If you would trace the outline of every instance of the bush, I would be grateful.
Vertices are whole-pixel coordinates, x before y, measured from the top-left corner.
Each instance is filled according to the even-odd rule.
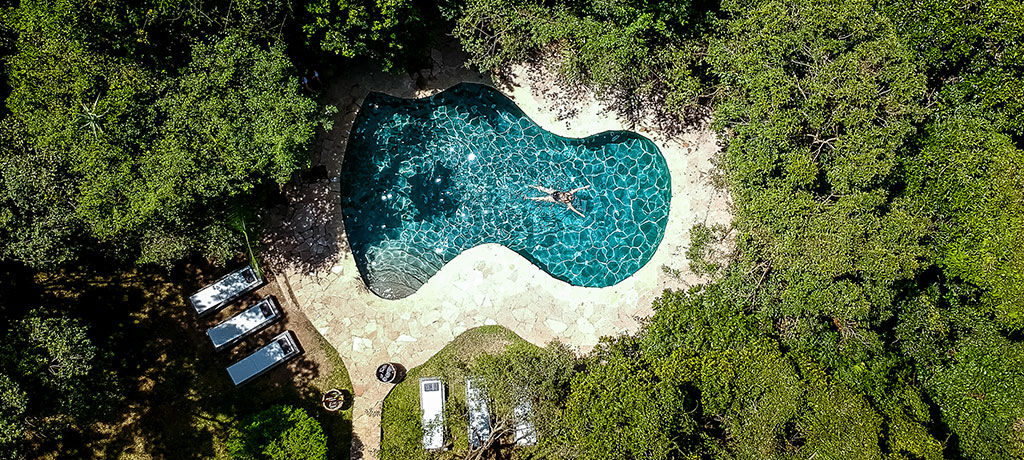
[[[257,414],[246,423],[242,429],[234,432],[228,442],[228,451],[232,458],[243,460],[325,460],[327,456],[326,438],[319,422],[307,414],[303,409],[290,406],[277,405]]]
[[[719,224],[710,227],[702,223],[698,223],[691,227],[691,243],[686,253],[691,271],[699,276],[712,275],[716,274],[722,267],[718,260],[723,258],[715,246],[721,243],[725,238],[728,229]]]

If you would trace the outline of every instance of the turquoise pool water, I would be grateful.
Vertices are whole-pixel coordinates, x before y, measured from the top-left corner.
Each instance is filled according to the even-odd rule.
[[[664,235],[670,200],[670,176],[663,156],[651,141],[630,131],[605,132],[581,139],[560,137],[538,127],[513,102],[489,86],[461,84],[429,98],[409,100],[372,92],[364,101],[353,126],[342,169],[341,196],[345,227],[351,248],[366,285],[380,297],[395,299],[411,295],[445,264],[464,250],[485,243],[498,243],[513,250],[556,278],[577,286],[602,287],[616,284],[637,271],[650,259]],[[558,204],[525,200],[526,196],[543,196],[529,185],[533,184],[564,191],[590,185],[589,189],[577,193],[574,205],[585,217],[581,217]]]

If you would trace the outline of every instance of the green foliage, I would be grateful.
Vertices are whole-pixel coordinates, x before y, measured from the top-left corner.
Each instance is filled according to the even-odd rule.
[[[992,315],[1005,327],[1020,328],[1021,260],[1020,244],[1021,185],[1019,146],[999,130],[1011,129],[1019,111],[1010,100],[1017,84],[988,84],[1009,79],[1019,68],[1014,66],[1015,19],[995,27],[994,20],[1020,7],[998,2],[975,2],[972,7],[946,2],[896,2],[879,9],[871,2],[726,2],[722,7],[731,15],[721,39],[712,40],[708,58],[721,83],[715,123],[729,139],[722,163],[736,206],[742,260],[730,269],[756,292],[742,296],[728,294],[754,310],[788,346],[835,378],[834,383],[810,385],[800,425],[805,446],[847,457],[939,458],[942,453],[922,391],[927,391],[959,438],[959,449],[974,458],[1004,458],[1014,445],[1014,404],[1001,407],[964,404],[975,399],[951,391],[986,381],[949,359],[949,353],[974,341],[968,325]],[[1012,395],[1015,378],[993,370],[1013,368],[1009,354],[995,346],[975,368],[997,377],[986,385]],[[894,350],[889,336],[894,313],[900,350]],[[926,107],[928,85],[937,93],[937,104]],[[914,379],[935,379],[921,388]],[[816,407],[837,411],[823,416]],[[916,374],[903,366],[914,363]]]
[[[562,73],[571,81],[583,84],[594,84],[600,92],[619,91],[629,95],[649,96],[664,91],[667,83],[661,75],[668,74],[667,69],[682,65],[688,68],[695,66],[686,40],[696,35],[693,31],[700,30],[703,12],[690,1],[649,1],[641,4],[627,1],[596,1],[577,4],[568,3],[565,9],[557,13],[554,23],[545,33],[563,49]],[[680,78],[676,72],[673,77]]]
[[[824,458],[840,459],[845,458],[872,459],[882,459],[882,453],[879,446],[881,420],[862,396],[842,386],[819,381],[809,387],[807,394],[807,406],[800,418],[799,428],[807,442],[800,448],[807,452],[818,452]]]
[[[670,384],[686,395],[699,394],[699,402],[688,411],[703,427],[696,451],[714,453],[713,458],[786,458],[816,455],[826,458],[941,458],[942,446],[929,431],[930,413],[917,388],[906,379],[907,372],[880,365],[877,360],[850,366],[850,372],[871,376],[874,366],[880,366],[883,377],[864,390],[841,383],[812,356],[796,351],[784,352],[771,330],[742,308],[754,287],[744,282],[743,274],[732,269],[719,281],[684,292],[667,292],[655,302],[655,314],[642,332],[642,358],[659,362],[657,374],[663,385]]]
[[[7,16],[7,20],[15,24],[15,30],[37,36],[61,37],[78,41],[96,53],[123,57],[145,67],[170,68],[187,63],[191,46],[197,42],[208,41],[226,32],[241,34],[255,40],[280,40],[282,28],[291,18],[291,6],[285,0],[214,0],[201,2],[149,0],[110,0],[99,2],[84,0],[61,0],[53,1],[25,0]]]
[[[743,288],[735,283],[736,278],[735,273],[721,282],[692,288],[688,291],[667,291],[653,302],[655,314],[645,327],[642,336],[645,352],[653,356],[665,358],[681,350],[695,350],[708,351],[723,350],[753,344],[758,334],[756,325],[736,301],[737,297],[742,296]]]
[[[718,272],[722,267],[720,259],[721,255],[716,252],[715,246],[721,244],[725,237],[727,230],[724,226],[720,225],[709,227],[703,223],[697,223],[692,226],[690,233],[690,244],[686,252],[686,257],[689,261],[689,269],[697,275],[712,275]]]
[[[138,193],[138,181],[132,179],[140,167],[136,153],[150,140],[139,134],[150,129],[155,113],[145,105],[151,103],[155,94],[154,81],[138,67],[91,53],[77,42],[45,39],[39,48],[26,48],[12,59],[11,71],[12,93],[8,100],[8,107],[22,132],[17,134],[27,138],[29,152],[54,152],[63,170],[59,179],[74,183],[70,198],[77,214],[98,238],[112,239],[132,230],[139,224],[128,216],[138,213],[129,197]],[[83,113],[88,111],[95,131],[82,123]]]
[[[1024,349],[1024,345],[1007,340],[982,320],[973,331],[951,350],[952,360],[936,370],[932,379],[926,383],[942,410],[942,418],[959,437],[959,448],[970,458],[1010,459],[1024,457]]]
[[[31,316],[23,320],[20,328],[27,333],[21,352],[23,357],[18,364],[18,369],[22,375],[37,375],[43,384],[62,392],[70,390],[70,382],[89,373],[91,368],[91,362],[95,356],[95,349],[85,334],[85,330],[74,321],[64,318],[43,318],[36,316]]]
[[[594,87],[601,94],[625,104],[619,108],[625,113],[634,114],[648,109],[640,103],[642,99],[654,97],[665,100],[667,109],[678,114],[694,109],[700,92],[700,76],[703,72],[698,56],[704,47],[698,40],[712,17],[706,6],[685,1],[659,1],[640,3],[624,1],[599,1],[542,3],[532,0],[470,0],[459,10],[455,33],[471,56],[470,62],[485,70],[500,70],[509,65],[532,59],[547,51],[555,51],[561,75],[571,83]]]
[[[923,389],[912,382],[901,380],[890,388],[883,388],[884,395],[874,400],[874,406],[885,419],[883,427],[885,431],[882,440],[889,450],[887,458],[900,459],[910,459],[917,458],[931,460],[943,459],[943,445],[929,430],[932,420],[929,411],[930,407],[923,397]]]
[[[941,92],[940,100],[952,108],[962,105],[978,105],[987,118],[991,119],[998,130],[1024,134],[1024,119],[1020,115],[1024,110],[1024,5],[1012,0],[890,0],[883,5],[918,52],[919,60]]]
[[[27,409],[27,394],[20,390],[19,386],[6,375],[0,373],[0,459],[12,459],[17,458],[20,444],[23,439],[25,428],[23,417]]]
[[[4,247],[5,254],[39,266],[70,261],[76,249],[102,246],[143,262],[169,263],[197,250],[216,260],[224,260],[240,247],[241,238],[223,222],[232,201],[250,198],[257,187],[270,181],[283,182],[306,161],[305,155],[318,127],[330,128],[315,102],[302,95],[291,64],[280,45],[266,50],[235,34],[212,45],[195,45],[191,62],[175,79],[162,79],[136,62],[91,50],[85,41],[72,39],[83,25],[61,23],[59,14],[43,27],[34,22],[35,3],[23,4],[14,24],[21,29],[18,54],[11,58],[10,75],[12,90],[7,105],[12,113],[3,126],[5,142],[0,230],[10,236]]]
[[[888,316],[896,295],[895,284],[917,275],[929,250],[922,244],[929,224],[908,201],[890,188],[899,177],[900,153],[924,116],[925,80],[914,65],[914,54],[886,17],[874,9],[872,2],[761,1],[724,3],[723,8],[731,15],[722,38],[711,41],[708,58],[721,81],[721,97],[716,104],[715,125],[727,135],[728,145],[721,160],[735,205],[739,245],[747,281],[759,288],[751,297],[759,314],[779,323],[780,333],[791,346],[809,350],[830,366],[846,369],[878,352],[878,337],[872,323]]]
[[[571,381],[576,372],[578,357],[567,347],[555,341],[542,348],[518,341],[499,354],[485,354],[478,357],[470,366],[469,373],[478,379],[488,398],[488,408],[497,424],[509,428],[513,426],[515,408],[524,401],[529,401],[532,409],[531,420],[537,431],[539,439],[549,440],[554,438],[560,425],[561,412],[570,390]]]
[[[655,371],[655,364],[640,354],[636,344],[629,337],[613,341],[603,340],[589,357],[586,371],[577,375],[572,382],[572,390],[567,400],[562,422],[562,444],[576,453],[574,457],[582,459],[630,459],[635,458],[668,459],[682,453],[681,438],[693,433],[696,425],[687,413],[687,404],[693,405],[678,388],[661,383]]]
[[[667,292],[655,302],[656,314],[643,332],[644,351],[648,359],[659,359],[658,376],[684,395],[695,390],[699,395],[699,401],[692,401],[687,411],[707,428],[716,427],[722,430],[728,442],[707,444],[712,434],[705,430],[703,448],[719,452],[720,456],[733,455],[739,458],[779,458],[792,448],[785,436],[786,426],[796,418],[800,410],[803,390],[794,366],[783,356],[776,343],[759,330],[751,318],[733,304],[724,282],[685,292]]]
[[[75,256],[83,225],[75,218],[72,205],[65,198],[71,194],[73,185],[66,175],[67,166],[61,157],[50,152],[31,150],[9,118],[0,123],[0,200],[0,257],[35,262],[72,260]]]
[[[23,318],[11,331],[7,338],[9,344],[8,356],[14,359],[12,367],[5,367],[16,371],[15,375],[26,387],[42,391],[35,392],[37,406],[34,415],[39,416],[47,412],[73,415],[83,415],[94,407],[95,398],[99,395],[91,385],[98,370],[93,369],[97,350],[86,335],[87,329],[75,320],[62,317],[47,317],[36,311]]]
[[[238,36],[231,36],[211,46],[199,45],[193,51],[193,60],[158,104],[168,119],[161,127],[161,142],[155,148],[162,156],[211,157],[219,159],[220,164],[189,166],[190,170],[200,172],[202,166],[219,166],[221,177],[209,178],[206,182],[217,186],[202,189],[202,193],[212,194],[243,191],[252,187],[251,180],[255,171],[262,171],[270,178],[280,183],[288,179],[292,171],[305,163],[304,153],[317,125],[308,121],[318,116],[315,102],[298,94],[298,81],[281,45],[264,50]],[[173,153],[162,153],[165,148]]]
[[[103,369],[96,366],[99,361],[97,348],[87,336],[88,329],[78,321],[65,317],[44,314],[41,309],[28,312],[24,317],[10,316],[11,326],[0,339],[0,400],[0,459],[9,451],[11,458],[16,458],[27,435],[46,438],[59,438],[65,428],[75,423],[87,422],[104,411],[115,388],[110,387]]]
[[[304,8],[312,18],[303,26],[308,42],[326,51],[346,57],[370,56],[380,61],[386,71],[404,64],[401,59],[408,59],[411,49],[422,50],[427,41],[424,16],[412,0],[384,0],[380,1],[358,0],[308,0]]]
[[[240,460],[325,460],[327,456],[326,438],[319,423],[308,415],[303,409],[289,406],[274,406],[257,414],[238,431],[233,432],[228,444],[228,450],[232,458]]]
[[[506,65],[525,61],[544,44],[543,38],[539,36],[539,26],[548,20],[550,12],[542,3],[530,0],[473,0],[467,2],[461,11],[454,32],[461,42],[463,47],[471,56],[470,62],[485,71],[498,70]]]
[[[149,188],[143,196],[149,202],[139,203],[147,215],[165,214],[174,209],[177,218],[146,232],[141,260],[156,261],[179,258],[198,245],[206,254],[223,258],[239,246],[239,238],[226,227],[225,204],[236,197],[244,197],[266,179],[284,183],[293,171],[306,164],[306,152],[318,126],[327,127],[325,114],[319,113],[315,102],[299,94],[299,84],[289,61],[279,45],[265,51],[238,36],[231,36],[211,46],[201,45],[194,50],[192,62],[156,104],[167,119],[160,127],[147,170],[154,176],[145,178]],[[198,206],[209,209],[208,199],[220,204],[219,212],[199,222],[194,231],[206,236],[195,242],[187,240],[176,228],[176,223]]]
[[[1024,375],[1021,371],[1022,344],[1003,337],[992,318],[976,309],[976,288],[951,284],[945,293],[934,289],[915,298],[902,314],[896,333],[902,350],[917,363],[917,376],[941,413],[942,420],[957,437],[957,447],[967,458],[1019,459],[1024,447],[1024,438],[1021,434],[1024,417],[1024,406],[1021,402],[1024,390]]]
[[[932,210],[932,219],[937,225],[936,240],[940,263],[949,276],[960,278],[983,289],[982,303],[986,311],[993,313],[1004,326],[1019,330],[1024,328],[1024,313],[1019,300],[1024,297],[1024,251],[1020,243],[1024,238],[1024,174],[1021,169],[1024,159],[1024,152],[1006,135],[995,131],[993,124],[969,109],[961,108],[946,118],[932,125],[920,154],[909,167],[911,191],[923,207]]]

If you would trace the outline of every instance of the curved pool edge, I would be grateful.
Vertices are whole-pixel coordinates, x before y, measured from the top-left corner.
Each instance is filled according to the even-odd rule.
[[[363,101],[372,96],[381,96],[400,101],[415,101],[419,102],[429,100],[450,92],[459,86],[472,86],[483,87],[496,92],[504,96],[510,100],[518,114],[522,116],[538,127],[550,134],[559,138],[572,141],[580,141],[607,134],[617,134],[634,135],[654,143],[654,140],[647,136],[636,131],[623,128],[617,129],[604,129],[591,134],[580,136],[576,136],[559,134],[548,127],[542,125],[523,110],[509,94],[495,86],[482,83],[465,81],[428,95],[409,98],[395,95],[380,91],[369,91],[365,97],[359,102],[360,109],[357,113],[356,118],[358,118],[362,112]]]
[[[567,141],[583,143],[618,136],[640,140],[653,146],[656,153],[654,157],[658,168],[665,170],[667,196],[667,209],[653,245],[654,249],[630,274],[612,284],[600,286],[585,286],[572,283],[556,276],[545,268],[530,252],[515,249],[499,242],[485,242],[463,249],[450,259],[441,263],[439,267],[404,295],[390,295],[378,291],[369,279],[369,271],[365,264],[356,263],[362,283],[377,296],[386,300],[398,300],[418,297],[423,288],[434,283],[442,274],[446,275],[451,271],[465,269],[460,261],[470,259],[477,253],[485,251],[490,253],[489,258],[508,259],[507,254],[512,253],[519,257],[511,258],[529,265],[527,276],[540,279],[545,283],[550,279],[568,287],[590,291],[611,290],[624,283],[632,282],[645,271],[664,249],[663,244],[668,234],[668,229],[679,207],[673,189],[677,182],[667,160],[664,146],[651,137],[636,131],[624,129],[605,129],[583,136],[564,135],[538,122],[536,118],[528,114],[512,96],[496,86],[472,82],[463,82],[425,96],[411,98],[396,96],[380,91],[371,91],[358,102],[359,109],[352,124],[353,128],[358,126],[359,121],[366,113],[365,102],[374,97],[384,98],[399,102],[427,102],[441,97],[463,86],[476,86],[485,88],[502,96],[509,104],[508,112],[524,119],[548,135]],[[347,219],[343,214],[342,223],[346,239],[350,238]],[[350,142],[345,150],[342,161],[350,156]]]

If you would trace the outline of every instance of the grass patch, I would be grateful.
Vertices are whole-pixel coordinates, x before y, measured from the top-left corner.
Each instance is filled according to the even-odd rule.
[[[499,354],[513,344],[527,342],[511,331],[501,326],[483,326],[466,331],[421,365],[409,370],[406,379],[394,387],[384,400],[381,425],[382,433],[380,459],[385,460],[402,460],[461,457],[468,452],[467,421],[465,417],[465,380],[469,366],[481,354]],[[422,447],[422,431],[418,384],[420,377],[440,377],[447,385],[445,424],[451,450],[438,453],[427,452]]]

